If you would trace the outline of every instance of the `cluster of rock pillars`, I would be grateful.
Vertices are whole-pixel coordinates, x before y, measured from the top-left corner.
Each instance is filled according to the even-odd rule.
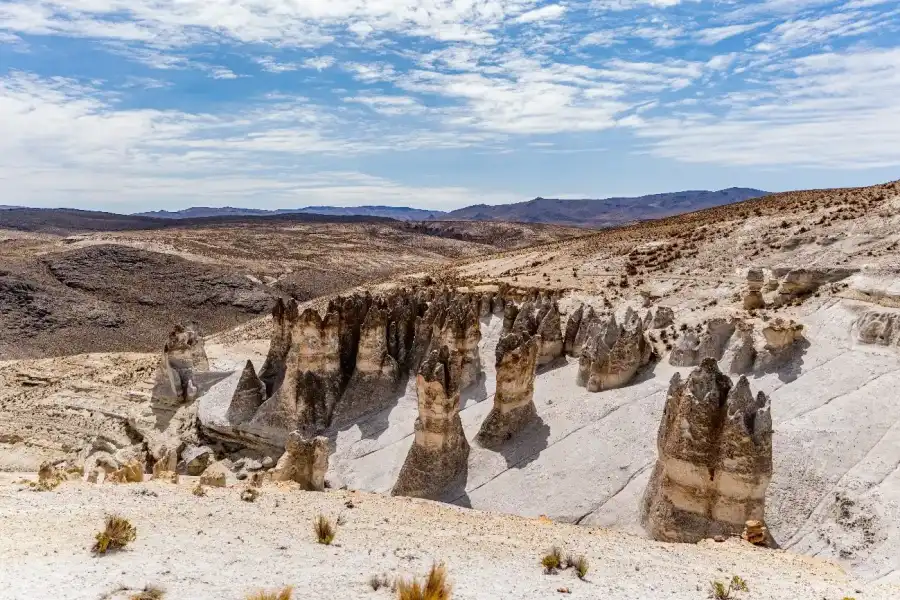
[[[688,375],[672,377],[658,434],[658,458],[644,496],[640,514],[645,528],[657,540],[691,542],[714,536],[740,534],[748,521],[763,521],[766,491],[772,476],[772,424],[769,399],[762,393],[754,395],[744,374],[773,369],[786,362],[803,339],[802,326],[779,320],[759,323],[735,318],[708,320],[697,326],[676,331],[673,310],[662,306],[641,316],[631,308],[620,316],[585,305],[561,316],[557,296],[545,291],[524,291],[505,287],[493,292],[469,292],[433,288],[403,288],[377,297],[366,293],[331,300],[323,314],[311,308],[301,312],[295,302],[278,300],[273,311],[273,333],[267,357],[259,371],[248,361],[221,419],[195,420],[197,437],[262,449],[285,449],[275,472],[278,478],[295,480],[308,489],[323,489],[328,462],[328,439],[321,434],[390,407],[409,377],[414,377],[418,404],[413,443],[392,491],[394,495],[437,498],[466,471],[470,448],[460,420],[460,392],[482,376],[479,351],[482,318],[502,314],[503,330],[496,348],[496,386],[492,407],[473,442],[488,448],[501,447],[538,418],[533,398],[536,370],[565,356],[578,358],[577,384],[594,393],[627,385],[649,364],[667,352],[671,365],[696,368]],[[155,403],[189,404],[214,382],[199,336],[189,328],[174,331],[165,349],[154,392]],[[757,304],[758,274],[753,272],[748,293]],[[167,447],[158,445],[154,453],[165,453]]]

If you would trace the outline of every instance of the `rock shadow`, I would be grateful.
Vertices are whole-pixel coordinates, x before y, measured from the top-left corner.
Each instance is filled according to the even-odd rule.
[[[467,493],[466,487],[468,479],[468,464],[467,464],[449,486],[436,499],[442,502],[470,509],[472,508],[471,501]]]
[[[769,374],[776,374],[779,379],[783,383],[790,383],[796,380],[802,373],[802,368],[804,364],[804,357],[811,344],[807,338],[802,338],[794,342],[794,343],[786,353],[781,357],[774,357],[774,360],[756,369],[755,375],[758,377]]]
[[[339,422],[333,423],[329,430],[334,431],[336,436],[337,432],[341,432],[349,430],[356,426],[360,429],[361,439],[376,439],[387,430],[390,424],[390,415],[397,406],[399,402],[406,394],[409,378],[404,378],[397,386],[379,405],[376,409],[362,414],[354,418],[343,419]]]
[[[504,457],[508,469],[517,468],[523,468],[538,458],[543,450],[549,446],[550,428],[539,415],[527,425],[527,427],[515,434],[512,438],[493,448],[486,448],[500,454]]]
[[[461,391],[460,396],[460,409],[463,410],[486,400],[491,396],[488,394],[486,382],[487,377],[483,370],[479,374],[478,380]]]
[[[538,367],[537,371],[537,375],[542,375],[550,373],[560,368],[565,367],[569,364],[567,356],[561,356],[542,366]]]

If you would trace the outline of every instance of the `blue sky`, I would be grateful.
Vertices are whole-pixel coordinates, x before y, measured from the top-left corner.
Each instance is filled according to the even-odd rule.
[[[534,197],[600,197],[743,186],[773,190],[860,185],[900,178],[900,1],[889,0],[0,0],[0,204],[82,207],[126,212],[197,205],[280,208],[313,205],[389,204],[446,209],[472,204],[521,201]]]

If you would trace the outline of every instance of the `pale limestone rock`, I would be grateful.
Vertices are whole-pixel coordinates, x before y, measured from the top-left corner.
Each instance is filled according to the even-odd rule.
[[[672,379],[658,435],[658,459],[644,496],[641,515],[643,525],[654,539],[671,542],[696,542],[708,537],[740,535],[748,520],[764,520],[765,494],[772,475],[772,425],[769,400],[761,393],[754,398],[744,376],[733,387],[730,379],[719,371],[716,362],[712,358],[704,360],[684,381],[678,373]]]
[[[730,374],[744,374],[752,372],[757,354],[754,338],[754,329],[752,325],[742,321],[737,321],[735,333],[730,339],[720,362],[724,371]]]
[[[635,311],[629,308],[625,315],[621,327],[617,322],[614,316],[610,317],[597,335],[586,342],[580,357],[578,377],[576,383],[592,392],[614,389],[628,384],[634,377],[640,368],[648,362],[650,357],[648,345],[644,337],[643,322]]]
[[[186,327],[179,325],[170,332],[156,373],[152,397],[154,403],[177,405],[194,400],[203,390],[205,381],[201,381],[201,374],[209,371],[209,365],[201,336],[193,326]]]
[[[389,325],[387,308],[374,305],[369,309],[361,329],[354,371],[349,383],[334,412],[334,420],[342,422],[350,421],[367,412],[382,407],[385,398],[395,391],[400,377],[400,364],[388,351],[388,329]]]
[[[292,299],[286,302],[279,298],[275,302],[272,312],[272,334],[268,354],[259,374],[259,378],[266,386],[266,397],[271,396],[281,385],[285,373],[287,357],[292,344],[292,328],[298,316],[298,307],[296,301]]]
[[[900,346],[900,312],[869,311],[859,318],[855,326],[859,343],[886,346]]]
[[[464,434],[459,414],[460,408],[459,390],[451,381],[452,364],[449,350],[445,348],[433,352],[421,366],[416,381],[419,415],[415,424],[415,438],[391,494],[435,499],[466,471],[470,448]]]
[[[212,449],[206,446],[187,446],[181,454],[181,461],[178,465],[178,471],[191,476],[197,476],[202,474],[211,463],[215,461],[215,454]],[[171,470],[164,467],[163,470]]]
[[[288,436],[284,453],[278,461],[272,473],[272,481],[293,481],[299,484],[304,489],[310,491],[321,491],[325,489],[325,476],[328,469],[329,447],[329,440],[321,436],[311,438],[305,436],[299,431],[295,431]]]
[[[206,468],[200,476],[199,482],[202,485],[213,487],[226,487],[231,472],[221,461],[213,463]]]
[[[450,380],[451,387],[455,390],[463,390],[477,380],[481,373],[480,356],[478,350],[478,345],[481,339],[480,325],[477,314],[470,303],[464,298],[458,298],[450,304],[442,328],[432,340],[433,349],[447,348],[449,352]]]
[[[753,310],[765,308],[765,301],[762,293],[762,289],[765,283],[765,277],[762,269],[750,268],[747,274],[747,291],[743,298],[743,306],[745,310]]]
[[[711,358],[717,361],[721,359],[728,343],[736,328],[736,319],[713,318],[700,325],[699,331],[691,330],[685,331],[677,341],[670,355],[670,363],[674,366],[685,367],[698,366],[705,358]]]
[[[854,269],[824,267],[820,268],[791,268],[773,268],[773,274],[779,281],[775,301],[775,305],[782,305],[794,299],[804,297],[815,292],[823,285],[843,280],[854,273]]]
[[[535,419],[537,413],[533,400],[534,382],[538,359],[538,353],[540,345],[540,336],[530,336],[525,333],[511,333],[503,336],[499,342],[496,351],[496,390],[493,409],[488,415],[482,425],[477,440],[483,447],[495,446],[511,438]]]

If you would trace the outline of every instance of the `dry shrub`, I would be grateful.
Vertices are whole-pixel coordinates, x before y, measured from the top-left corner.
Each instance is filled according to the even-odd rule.
[[[291,600],[293,591],[292,586],[287,586],[279,591],[262,591],[262,590],[249,594],[246,598],[246,600]]]
[[[152,585],[148,585],[141,591],[130,596],[130,600],[161,600],[165,594],[165,590],[157,586]]]
[[[558,568],[562,565],[563,558],[562,557],[562,552],[559,547],[553,546],[542,558],[541,563],[545,570],[548,574],[555,573]]]
[[[394,589],[396,586],[396,581],[391,578],[385,573],[378,575],[372,575],[369,580],[369,584],[373,591],[377,591],[382,588],[390,588]]]
[[[206,496],[206,490],[202,484],[198,481],[192,489],[192,493],[194,496],[201,497]]]
[[[118,550],[123,548],[129,543],[136,539],[136,528],[126,519],[116,515],[110,515],[106,517],[104,529],[96,534],[95,541],[92,551],[97,554],[105,554],[111,550]]]
[[[450,600],[452,588],[447,581],[447,573],[444,565],[435,563],[431,568],[423,585],[416,580],[408,581],[400,581],[398,584],[398,596],[399,600]]]
[[[322,514],[319,514],[314,521],[314,532],[318,543],[326,545],[330,545],[335,537],[335,530],[334,526],[329,519]]]
[[[248,487],[242,491],[240,496],[242,501],[249,502],[254,502],[259,497],[260,493],[257,489],[252,487]]]

